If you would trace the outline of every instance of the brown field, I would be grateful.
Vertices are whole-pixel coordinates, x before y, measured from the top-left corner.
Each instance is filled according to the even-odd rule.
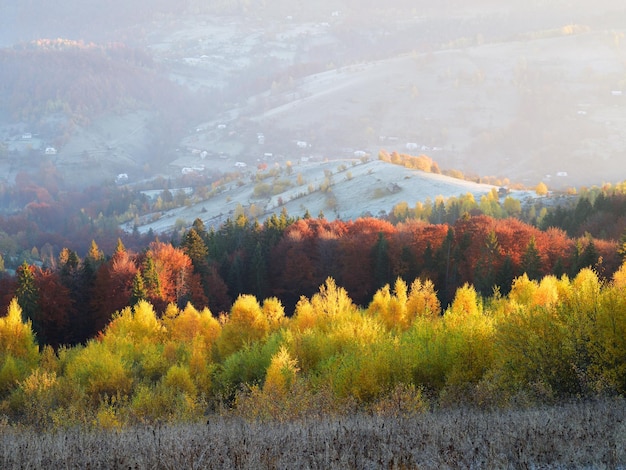
[[[394,469],[429,468],[624,468],[626,464],[626,404],[623,399],[607,400],[512,411],[480,411],[467,408],[429,412],[409,417],[358,415],[350,417],[282,423],[252,423],[236,417],[212,416],[207,424],[156,425],[117,430],[96,430],[74,429],[52,431],[6,427],[0,428],[0,468],[144,468],[173,469],[183,468],[258,469],[303,468],[346,469],[390,468]]]

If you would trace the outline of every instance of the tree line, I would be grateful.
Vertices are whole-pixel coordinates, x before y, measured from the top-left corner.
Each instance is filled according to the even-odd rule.
[[[23,263],[14,276],[6,275],[0,279],[0,308],[5,309],[16,296],[25,316],[31,321],[39,343],[55,346],[84,343],[104,329],[115,313],[142,300],[149,301],[160,316],[171,303],[182,309],[189,302],[199,308],[208,308],[217,314],[228,311],[240,295],[279,299],[290,317],[301,296],[312,296],[329,275],[343,286],[357,305],[366,306],[381,287],[399,278],[411,283],[413,279],[431,280],[441,306],[449,306],[460,286],[472,284],[480,295],[507,294],[514,279],[524,274],[532,281],[548,275],[574,277],[581,269],[592,268],[602,280],[610,279],[622,263],[618,243],[586,236],[570,237],[563,230],[552,228],[544,231],[515,219],[496,219],[485,216],[463,216],[453,224],[433,224],[411,219],[395,225],[377,218],[364,218],[353,221],[330,221],[323,218],[293,218],[284,212],[270,217],[262,225],[242,214],[235,220],[228,219],[218,230],[206,229],[200,218],[175,241],[154,240],[140,250],[127,249],[120,238],[112,254],[106,256],[94,240],[83,258],[74,251],[65,247],[50,266]]]

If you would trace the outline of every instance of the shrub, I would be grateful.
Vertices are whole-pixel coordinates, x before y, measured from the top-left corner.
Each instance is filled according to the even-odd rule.
[[[228,403],[234,399],[237,391],[241,390],[247,386],[260,385],[264,380],[266,371],[271,363],[271,359],[278,350],[283,341],[282,337],[279,333],[275,333],[265,342],[261,342],[249,343],[241,349],[227,357],[222,364],[222,367],[216,371],[213,380],[213,386],[214,394]]]
[[[423,389],[414,385],[400,382],[396,384],[389,392],[383,395],[370,406],[371,410],[374,414],[385,417],[400,418],[412,417],[427,412],[430,407],[429,401],[425,396]]]
[[[78,352],[66,366],[66,374],[69,380],[81,387],[93,401],[97,402],[105,395],[112,396],[116,394],[126,395],[130,393],[133,382],[129,373],[125,368],[121,357],[110,351],[104,343],[91,340],[86,347]]]
[[[190,397],[195,397],[196,393],[196,388],[189,371],[187,367],[179,365],[171,366],[163,378],[163,384],[175,394],[183,393]]]

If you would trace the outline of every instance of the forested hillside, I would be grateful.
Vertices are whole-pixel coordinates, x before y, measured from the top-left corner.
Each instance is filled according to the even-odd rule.
[[[513,279],[523,274],[536,281],[546,275],[575,276],[583,268],[592,267],[601,279],[611,279],[621,261],[617,242],[587,236],[571,237],[562,229],[552,228],[544,231],[515,219],[503,219],[465,214],[449,225],[408,219],[395,225],[381,219],[367,218],[349,222],[310,218],[294,219],[283,213],[260,224],[241,214],[237,220],[229,220],[218,230],[207,230],[198,218],[175,244],[156,240],[138,251],[128,250],[120,238],[113,253],[106,257],[94,240],[86,255],[81,258],[75,251],[63,247],[58,257],[47,259],[46,265],[31,265],[24,261],[14,277],[4,276],[0,308],[5,309],[13,297],[17,297],[41,344],[59,345],[83,343],[105,327],[115,312],[142,300],[150,301],[160,316],[172,302],[182,309],[189,301],[198,308],[207,307],[216,314],[227,312],[238,295],[249,294],[261,299],[277,297],[291,315],[301,295],[311,296],[329,275],[344,287],[357,305],[366,306],[377,290],[401,277],[409,284],[416,279],[431,280],[443,307],[452,301],[458,289],[468,282],[483,296],[509,293]]]
[[[58,113],[73,124],[88,124],[90,120],[104,112],[127,112],[134,109],[159,109],[164,115],[180,115],[184,111],[188,119],[199,97],[192,100],[188,94],[161,75],[159,68],[147,52],[118,43],[104,46],[64,39],[42,39],[0,50],[0,105],[14,123],[20,121],[41,125],[40,120]],[[57,134],[64,135],[57,129],[53,129]],[[70,127],[64,132],[72,132]]]
[[[111,427],[158,422],[198,421],[208,414],[229,411],[253,420],[334,416],[364,411],[385,416],[410,415],[437,407],[465,405],[491,408],[542,404],[577,398],[623,395],[626,382],[623,369],[626,352],[626,306],[624,302],[626,237],[613,238],[625,216],[621,186],[582,190],[579,197],[558,208],[544,207],[539,215],[528,207],[519,213],[536,225],[509,216],[497,218],[481,213],[481,208],[503,214],[518,207],[487,196],[480,204],[465,197],[391,211],[390,220],[367,218],[350,221],[290,217],[285,211],[260,223],[242,214],[217,229],[207,229],[199,219],[167,241],[130,234],[131,249],[119,238],[104,252],[95,241],[81,254],[65,246],[56,256],[51,244],[44,263],[23,261],[15,275],[5,272],[0,281],[0,308],[8,314],[0,319],[0,411],[10,422],[53,427],[92,425]],[[86,225],[98,226],[85,215]]]

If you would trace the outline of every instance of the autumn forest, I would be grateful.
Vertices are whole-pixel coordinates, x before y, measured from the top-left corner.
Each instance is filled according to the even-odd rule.
[[[626,386],[624,367],[626,326],[624,237],[613,238],[623,227],[626,202],[620,186],[589,189],[566,204],[536,212],[525,207],[517,219],[507,215],[498,199],[463,210],[472,201],[465,197],[429,206],[396,206],[388,219],[366,218],[348,222],[317,217],[292,218],[285,211],[260,223],[241,214],[217,229],[207,229],[199,219],[169,240],[111,231],[110,251],[103,251],[95,240],[81,253],[66,247],[37,263],[24,260],[13,275],[7,273],[0,279],[1,307],[8,315],[0,320],[0,412],[15,422],[58,425],[95,423],[113,427],[156,420],[193,421],[217,410],[231,409],[253,419],[281,419],[364,410],[383,413],[414,413],[437,405],[468,404],[485,407],[551,402],[576,397],[623,394]],[[3,230],[15,229],[12,217],[3,218]],[[490,206],[498,217],[480,212]]]

